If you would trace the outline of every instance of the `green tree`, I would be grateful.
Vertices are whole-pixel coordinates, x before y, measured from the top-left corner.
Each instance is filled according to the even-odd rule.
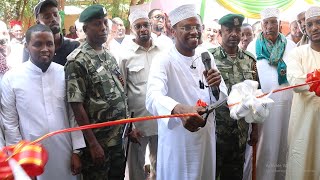
[[[24,25],[32,24],[34,17],[33,11],[34,7],[38,2],[38,0],[0,0],[0,19],[7,23],[13,20],[18,20],[22,21]],[[119,17],[124,19],[126,25],[128,24],[127,19],[129,11],[129,7],[132,5],[136,5],[151,1],[149,0],[90,0],[65,0],[64,3],[66,5],[71,5],[85,7],[94,4],[99,3],[105,6],[112,17]]]

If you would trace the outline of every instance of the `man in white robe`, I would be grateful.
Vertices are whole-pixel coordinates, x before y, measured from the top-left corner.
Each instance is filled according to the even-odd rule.
[[[2,21],[0,21],[0,59],[0,85],[3,76],[8,70],[9,69],[6,62],[6,56],[8,48],[7,45],[8,42],[10,37],[9,38],[9,33],[6,24]],[[0,116],[0,150],[4,145],[5,147],[5,143],[3,131],[3,126],[2,119]],[[0,96],[1,94],[1,85],[0,87]]]
[[[292,91],[288,90],[288,91],[274,93],[269,97],[276,103],[271,107],[269,117],[265,119],[263,124],[259,125],[258,129],[259,137],[257,147],[257,160],[256,164],[257,170],[257,179],[262,180],[283,180],[285,175],[287,148],[287,132],[291,106],[292,96]],[[257,57],[257,67],[261,88],[264,93],[267,93],[282,87],[289,86],[286,77],[286,64],[290,59],[287,58],[289,52],[296,46],[294,42],[285,38],[279,31],[279,10],[274,8],[267,8],[261,12],[262,22],[261,26],[263,31],[259,34],[257,38],[250,43],[247,50]]]
[[[30,28],[26,34],[26,46],[30,54],[30,61],[25,62],[20,66],[9,71],[5,74],[2,81],[1,112],[3,119],[5,137],[7,145],[13,145],[24,139],[25,140],[32,141],[50,132],[75,126],[75,122],[68,110],[66,103],[66,96],[64,67],[51,61],[54,55],[54,42],[52,30],[44,25],[38,24]],[[66,180],[77,179],[73,174],[80,173],[81,164],[80,159],[77,154],[71,153],[75,150],[85,146],[84,140],[81,131],[76,132],[60,134],[41,141],[48,153],[48,160],[43,174],[37,177],[38,180]]]
[[[160,54],[153,60],[150,71],[147,85],[146,106],[148,111],[155,115],[182,114],[183,113],[201,113],[202,109],[196,105],[197,100],[201,99],[210,105],[217,100],[222,101],[226,98],[227,90],[218,70],[210,54],[212,70],[206,71],[201,59],[201,53],[208,51],[197,47],[201,38],[202,26],[195,9],[195,5],[188,4],[180,6],[170,12],[169,17],[173,26],[176,43],[170,50]],[[158,120],[158,145],[157,168],[157,180],[214,180],[215,176],[216,146],[214,114],[212,112],[206,122],[200,115],[192,117],[163,119]],[[215,86],[218,90],[211,93],[210,89],[205,85]]]
[[[294,89],[292,108],[289,124],[288,141],[289,147],[286,176],[286,180],[318,180],[320,173],[320,146],[319,142],[320,138],[320,97],[313,92],[308,91],[310,87],[309,85],[300,87]],[[312,72],[316,69],[320,69],[320,34],[319,36],[320,28],[319,24],[320,18],[320,7],[310,7],[306,12],[306,32],[309,38],[309,44],[300,46],[292,51],[289,56],[291,61],[288,64],[288,79],[290,84],[293,85],[302,84],[306,82],[306,78],[308,73]]]

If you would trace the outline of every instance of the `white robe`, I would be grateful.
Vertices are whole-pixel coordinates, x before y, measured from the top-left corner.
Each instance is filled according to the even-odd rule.
[[[75,124],[74,120],[68,120],[68,113],[66,103],[66,95],[64,70],[63,66],[53,63],[49,66],[48,70],[44,73],[29,60],[20,66],[9,71],[5,74],[2,80],[1,113],[3,119],[5,138],[7,145],[17,144],[22,139],[32,141],[50,132],[67,128]],[[45,167],[45,172],[40,176],[36,178],[39,180],[67,180],[76,179],[76,176],[72,176],[70,166],[71,156],[73,149],[83,148],[85,144],[81,131],[69,134],[69,133],[56,135],[41,142],[48,152],[49,157],[48,162]]]
[[[290,118],[288,138],[289,147],[288,158],[288,162],[286,176],[286,180],[319,180],[320,174],[320,142],[319,144],[320,136],[320,97],[316,96],[314,92],[309,92],[309,85],[294,89],[295,92],[293,98],[292,109]],[[320,69],[320,53],[312,49],[309,44],[300,46],[293,51],[289,56],[291,60],[288,64],[288,79],[290,84],[293,85],[301,84],[305,83],[306,75],[316,69]]]
[[[158,120],[158,144],[157,167],[157,180],[215,180],[216,158],[216,141],[214,115],[211,113],[205,126],[196,132],[191,132],[184,128],[179,118],[163,119]],[[178,104],[186,104],[192,106],[196,105],[197,100],[201,99],[209,104],[216,101],[214,97],[210,96],[208,88],[200,89],[199,84],[199,80],[206,81],[202,74],[204,70],[204,66],[201,60],[201,53],[207,50],[197,47],[194,57],[187,57],[180,54],[174,45],[169,51],[159,55],[153,60],[151,67],[147,86],[146,107],[151,114],[158,115],[166,115],[170,114],[174,107]],[[226,96],[228,90],[222,80],[220,87],[221,91],[219,101],[223,100]],[[212,55],[212,67],[216,67]],[[192,69],[189,67],[193,64],[197,69]]]
[[[288,91],[276,92],[269,97],[275,101],[274,105],[271,107],[269,117],[265,119],[264,123],[259,125],[258,129],[259,137],[257,147],[257,160],[256,164],[257,170],[257,180],[283,180],[285,175],[286,162],[287,148],[287,133],[291,107],[292,97],[292,90],[286,90]],[[276,67],[269,65],[268,61],[263,59],[264,60],[257,60],[257,67],[261,88],[264,93],[271,92],[271,91],[289,85],[287,84],[283,84],[280,86],[278,82],[278,75]],[[287,43],[284,54],[283,59],[287,64],[290,60],[288,57],[288,53],[296,46],[293,41],[287,40]],[[248,46],[247,50],[256,56],[256,38]]]

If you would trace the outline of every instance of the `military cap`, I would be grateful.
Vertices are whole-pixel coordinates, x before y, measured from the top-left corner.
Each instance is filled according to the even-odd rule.
[[[34,12],[36,19],[38,15],[41,11],[42,7],[46,7],[45,6],[50,4],[56,7],[58,7],[58,2],[55,0],[40,0],[38,4],[34,7]]]
[[[79,21],[80,22],[87,22],[93,19],[99,18],[103,18],[107,15],[107,11],[106,11],[105,7],[99,4],[94,4],[96,5],[92,5],[83,10],[84,11],[80,14]]]
[[[244,19],[244,16],[240,14],[228,14],[219,19],[218,23],[221,25],[228,26],[226,27],[238,26],[242,26],[242,23]]]

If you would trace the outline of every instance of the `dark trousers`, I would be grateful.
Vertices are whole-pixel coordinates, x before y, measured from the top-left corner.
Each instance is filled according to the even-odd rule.
[[[101,145],[104,150],[105,156],[105,161],[103,165],[99,167],[95,166],[92,160],[89,148],[85,148],[83,155],[81,156],[82,166],[82,170],[83,180],[123,180],[125,175],[125,159],[124,152],[123,148],[121,144],[114,146],[108,147],[102,143],[100,142]]]

